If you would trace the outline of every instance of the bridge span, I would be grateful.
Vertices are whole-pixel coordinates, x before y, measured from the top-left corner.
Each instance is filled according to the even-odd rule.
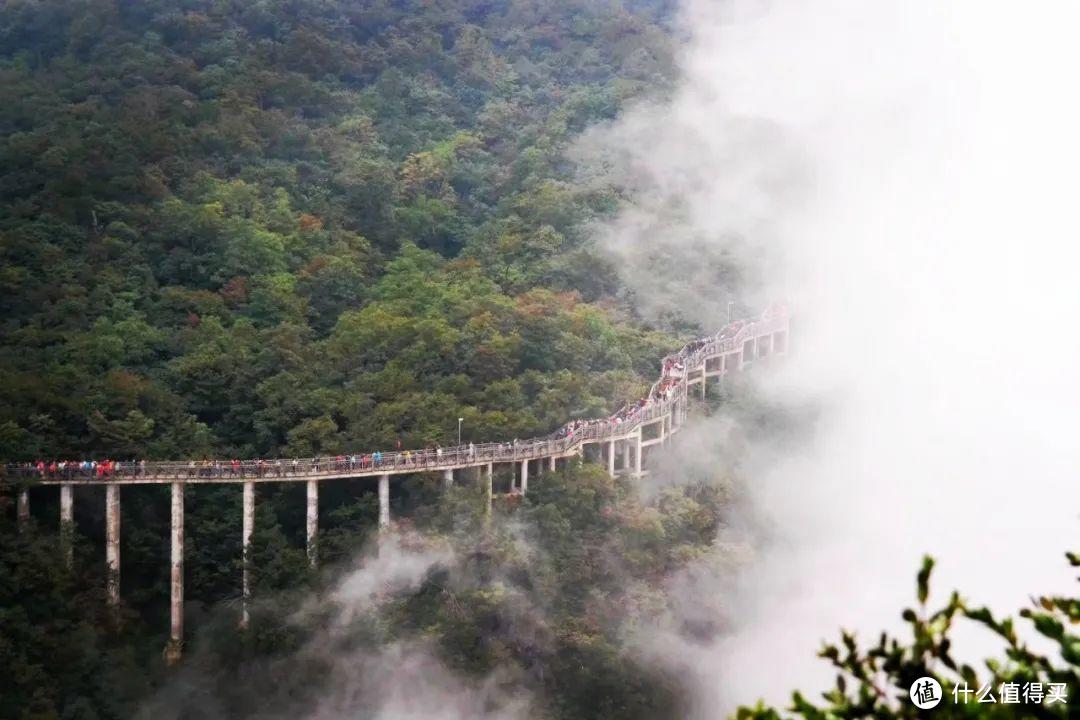
[[[72,462],[62,470],[32,466],[6,466],[5,475],[24,480],[16,502],[18,522],[24,526],[30,518],[29,485],[59,486],[60,522],[68,563],[72,559],[73,488],[78,485],[104,486],[107,583],[109,602],[120,604],[120,488],[125,485],[168,484],[171,488],[171,572],[170,637],[164,655],[170,664],[179,661],[183,644],[184,566],[184,490],[187,485],[218,483],[243,484],[243,564],[241,626],[247,626],[250,595],[250,542],[254,530],[255,484],[270,482],[305,482],[307,494],[307,555],[312,566],[317,563],[318,506],[319,482],[332,479],[377,477],[380,531],[391,524],[389,486],[392,476],[440,472],[445,486],[453,485],[455,475],[470,470],[483,481],[488,513],[493,499],[493,469],[499,463],[512,468],[510,494],[527,494],[530,474],[555,471],[558,461],[589,455],[603,463],[611,476],[646,474],[646,459],[654,447],[665,445],[684,425],[692,398],[705,399],[710,379],[742,372],[774,356],[787,354],[789,323],[786,312],[774,309],[755,319],[731,323],[717,334],[691,343],[663,360],[661,374],[646,397],[607,418],[570,423],[548,437],[505,443],[471,443],[448,448],[367,453],[327,458],[248,460],[240,462],[196,460],[126,463],[111,472],[85,471]]]

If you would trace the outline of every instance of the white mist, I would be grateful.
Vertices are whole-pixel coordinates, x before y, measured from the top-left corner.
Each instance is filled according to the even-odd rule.
[[[1032,594],[1074,589],[1062,552],[1080,545],[1080,346],[1074,326],[1080,302],[1077,272],[1080,232],[1075,174],[1080,166],[1080,102],[1072,89],[1080,48],[1072,39],[1080,7],[1064,1],[1026,5],[918,0],[896,4],[822,0],[815,2],[688,2],[682,19],[691,38],[680,63],[685,76],[669,104],[642,107],[587,140],[587,150],[604,149],[633,195],[626,211],[599,238],[639,294],[642,309],[659,315],[687,288],[713,304],[695,304],[698,319],[723,318],[727,290],[708,268],[735,262],[748,298],[788,297],[796,315],[792,360],[766,390],[780,398],[818,403],[823,410],[811,446],[790,453],[762,447],[741,513],[749,527],[770,528],[736,587],[723,587],[735,632],[695,658],[702,691],[701,716],[718,717],[761,696],[782,703],[795,685],[813,691],[833,676],[814,652],[844,626],[872,638],[878,629],[899,627],[899,611],[914,600],[914,575],[923,552],[938,557],[937,598],[952,588],[1002,611],[1016,611]],[[680,276],[659,265],[635,263],[659,249],[697,259],[698,267]],[[976,655],[990,649],[972,632],[959,649]]]

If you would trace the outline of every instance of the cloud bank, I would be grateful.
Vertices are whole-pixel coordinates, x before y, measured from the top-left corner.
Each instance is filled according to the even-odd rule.
[[[868,632],[898,625],[899,610],[913,598],[913,578],[921,553],[937,556],[939,597],[950,587],[1005,611],[1025,605],[1030,594],[1073,588],[1060,554],[1080,538],[1080,340],[1072,329],[1080,306],[1074,169],[1080,166],[1080,101],[1071,90],[1080,49],[1069,35],[1080,19],[1080,6],[1062,0],[1029,6],[973,2],[712,2],[689,0],[681,17],[689,41],[681,59],[682,81],[668,101],[643,105],[582,141],[580,155],[604,183],[616,182],[626,195],[625,210],[597,234],[646,314],[659,319],[675,311],[715,328],[734,294],[750,305],[785,297],[795,310],[791,360],[762,388],[773,400],[819,407],[810,439],[795,446],[764,444],[750,451],[745,503],[735,512],[756,541],[754,560],[724,592],[732,627],[723,641],[702,651],[696,662],[702,680],[701,717],[715,717],[761,696],[782,703],[792,686],[819,687],[830,674],[813,653],[842,626]],[[960,637],[972,653],[980,651],[979,637]]]

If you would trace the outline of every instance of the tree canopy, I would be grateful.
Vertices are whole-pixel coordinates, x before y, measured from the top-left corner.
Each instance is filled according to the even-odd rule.
[[[396,435],[420,443],[446,440],[462,415],[468,437],[495,440],[552,429],[552,423],[609,407],[641,389],[635,381],[670,343],[627,322],[612,271],[591,251],[584,225],[612,206],[606,193],[579,186],[564,150],[587,125],[611,118],[630,97],[667,85],[672,65],[663,3],[521,2],[327,2],[312,0],[248,3],[19,0],[0,6],[0,322],[0,456],[9,461],[45,457],[243,455],[370,449]]]

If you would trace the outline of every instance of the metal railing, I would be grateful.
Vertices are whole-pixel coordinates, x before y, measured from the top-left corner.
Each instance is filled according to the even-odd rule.
[[[52,469],[52,464],[8,464],[2,468],[9,477],[33,478],[49,482],[92,483],[126,480],[130,482],[172,480],[227,482],[231,480],[320,477],[327,476],[434,471],[502,462],[513,462],[570,454],[584,443],[607,441],[632,435],[641,427],[670,413],[673,406],[687,397],[687,375],[705,369],[707,358],[741,352],[745,341],[787,329],[787,315],[780,314],[730,324],[715,335],[688,344],[678,352],[663,358],[661,377],[651,386],[648,396],[606,418],[571,423],[545,438],[501,443],[472,443],[444,448],[338,455],[333,457],[257,459],[253,460],[119,461],[109,466],[103,463],[87,468],[84,462],[67,462],[63,468]]]

